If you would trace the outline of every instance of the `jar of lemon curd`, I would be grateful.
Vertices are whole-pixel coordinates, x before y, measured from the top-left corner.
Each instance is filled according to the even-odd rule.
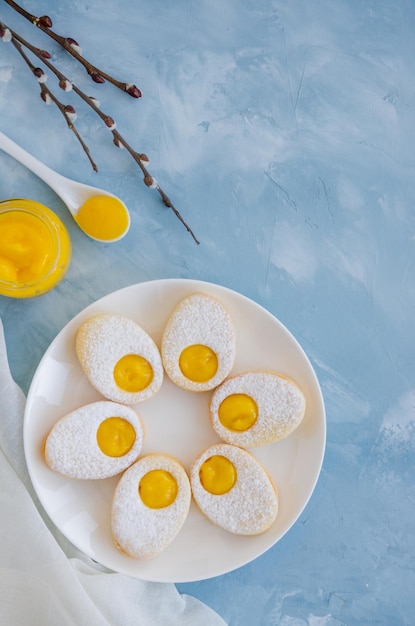
[[[61,281],[69,267],[71,258],[71,244],[68,232],[58,216],[47,207],[35,201],[24,199],[12,199],[0,202],[0,295],[16,298],[28,298],[38,296],[52,289]]]

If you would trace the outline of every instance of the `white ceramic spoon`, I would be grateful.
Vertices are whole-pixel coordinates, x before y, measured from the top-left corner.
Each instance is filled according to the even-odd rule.
[[[63,201],[74,218],[78,226],[90,237],[98,241],[116,241],[122,238],[127,232],[130,225],[130,218],[128,210],[124,203],[114,195],[106,191],[81,183],[69,179],[57,173],[30,154],[1,132],[0,133],[0,149],[11,156],[25,166],[47,184]],[[78,223],[76,217],[81,206],[90,198],[106,196],[115,200],[114,209],[120,212],[123,223],[126,225],[122,233],[110,238],[103,238],[93,235]]]

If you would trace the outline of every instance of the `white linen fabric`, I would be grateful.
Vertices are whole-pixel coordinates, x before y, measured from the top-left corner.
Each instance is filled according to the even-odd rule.
[[[0,319],[0,619],[0,623],[9,626],[29,625],[34,626],[131,626],[224,626],[225,622],[213,610],[189,595],[180,595],[173,584],[146,582],[106,570],[81,553],[64,538],[43,513],[32,487],[25,464],[22,433],[25,396],[10,374],[2,323]]]

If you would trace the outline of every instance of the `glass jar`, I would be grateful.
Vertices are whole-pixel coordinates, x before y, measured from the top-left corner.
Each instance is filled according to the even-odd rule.
[[[55,287],[63,278],[69,267],[71,259],[71,242],[66,228],[57,215],[45,206],[35,201],[27,199],[12,199],[0,202],[0,295],[16,298],[28,298],[41,295]]]

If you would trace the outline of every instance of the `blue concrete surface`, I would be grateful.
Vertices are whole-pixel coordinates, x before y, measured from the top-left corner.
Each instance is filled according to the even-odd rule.
[[[43,352],[60,329],[87,304],[116,289],[141,281],[167,277],[193,278],[219,283],[251,297],[280,319],[301,343],[318,375],[325,399],[328,431],[326,454],[320,479],[308,506],[290,532],[266,554],[240,569],[211,580],[179,585],[179,589],[205,601],[232,626],[339,626],[347,624],[401,626],[415,624],[415,537],[414,526],[415,428],[415,174],[414,139],[415,128],[414,3],[409,0],[313,0],[190,0],[141,2],[71,0],[27,1],[24,7],[33,13],[50,13],[57,31],[79,40],[85,56],[109,72],[139,85],[144,97],[137,102],[109,85],[94,85],[68,55],[2,2],[0,19],[39,46],[52,52],[53,59],[86,93],[96,96],[134,148],[150,156],[150,169],[202,242],[197,247],[180,223],[142,183],[139,170],[125,150],[118,152],[101,120],[80,103],[77,124],[100,169],[96,175],[56,108],[43,105],[35,82],[10,44],[0,44],[0,129],[60,173],[118,194],[130,208],[133,222],[127,238],[107,246],[89,240],[76,228],[63,204],[46,185],[0,151],[0,199],[29,196],[51,207],[67,224],[73,243],[73,262],[66,278],[54,291],[38,299],[25,301],[0,298],[0,316],[4,325],[12,373],[25,392]],[[77,106],[76,96],[71,92],[60,97]]]

